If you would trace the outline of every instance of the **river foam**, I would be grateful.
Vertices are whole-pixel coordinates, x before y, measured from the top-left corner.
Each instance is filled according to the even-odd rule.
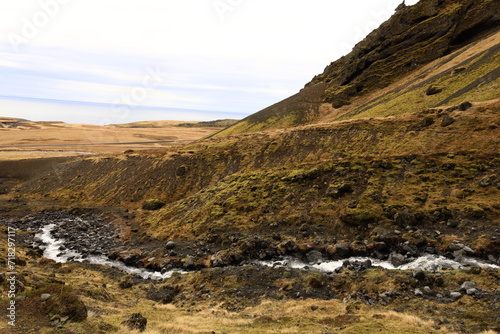
[[[90,255],[86,257],[79,253],[71,250],[66,249],[65,240],[63,239],[55,239],[50,232],[58,225],[54,224],[49,224],[42,228],[40,233],[36,234],[35,237],[41,241],[44,245],[40,247],[44,250],[43,256],[59,263],[65,263],[70,261],[87,262],[93,264],[106,266],[116,268],[132,275],[136,275],[145,279],[160,280],[171,277],[173,273],[185,273],[184,271],[178,270],[174,270],[163,272],[158,272],[152,271],[142,268],[128,266],[121,262],[111,260],[104,255],[96,256]]]
[[[449,259],[442,256],[428,254],[417,258],[401,266],[394,266],[391,262],[365,257],[352,257],[347,259],[331,261],[326,261],[315,264],[308,264],[297,259],[293,258],[286,258],[280,261],[257,261],[256,264],[274,267],[287,267],[297,269],[310,269],[325,272],[333,272],[337,269],[341,268],[346,261],[353,262],[360,262],[371,261],[371,265],[375,267],[380,267],[392,270],[408,270],[420,268],[426,271],[433,272],[445,270],[456,270],[471,267],[486,267],[499,269],[500,266],[490,264],[471,258],[464,258],[459,261]]]

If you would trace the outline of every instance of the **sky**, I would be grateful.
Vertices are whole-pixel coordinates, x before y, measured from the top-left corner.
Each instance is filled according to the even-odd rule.
[[[60,120],[73,123],[105,124],[157,119],[204,120],[227,118],[242,118],[294,94],[330,63],[349,52],[355,44],[392,15],[402,0],[114,0],[0,0],[0,116],[24,118],[34,120]],[[418,0],[407,0],[406,5],[414,5]]]

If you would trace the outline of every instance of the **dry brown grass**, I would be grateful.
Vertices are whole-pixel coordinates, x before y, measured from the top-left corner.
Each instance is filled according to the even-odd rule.
[[[131,126],[117,125],[99,126],[95,125],[42,122],[27,122],[25,126],[0,129],[0,160],[10,160],[34,158],[67,156],[80,155],[73,152],[104,153],[115,153],[122,152],[128,149],[137,150],[160,148],[168,146],[177,145],[176,143],[149,143],[143,144],[139,142],[170,140],[196,140],[207,136],[221,129],[219,128],[181,127],[175,126],[184,122],[168,121],[141,122]],[[136,142],[136,144],[117,145],[115,144]]]

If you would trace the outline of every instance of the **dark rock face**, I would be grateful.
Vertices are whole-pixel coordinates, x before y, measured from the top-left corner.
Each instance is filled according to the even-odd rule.
[[[320,114],[319,110],[321,103],[330,103],[335,109],[350,104],[353,97],[385,87],[396,80],[428,63],[448,54],[497,28],[500,21],[500,4],[494,0],[422,0],[413,6],[400,6],[394,15],[354,47],[352,52],[327,66],[324,72],[318,75],[297,94],[246,118],[248,123],[262,123],[274,117],[279,119],[285,116],[293,116],[297,125],[314,121],[314,117]],[[440,87],[427,92],[431,95],[439,93]]]
[[[121,325],[125,325],[126,326],[131,330],[137,330],[141,332],[145,331],[147,324],[147,319],[144,317],[139,313],[135,313],[129,316],[128,316],[126,320],[121,323]]]
[[[329,78],[328,88],[336,86],[339,88],[326,96],[326,101],[343,100],[349,100],[357,92],[373,85],[374,79],[381,88],[406,71],[414,69],[444,55],[454,48],[469,42],[482,31],[486,31],[495,27],[498,22],[500,6],[493,1],[454,1],[424,0],[413,6],[405,7],[396,12],[394,16],[357,45],[350,54],[331,64],[323,74],[313,80],[311,85]],[[439,89],[433,89],[430,95],[439,93]],[[450,10],[452,4],[458,6]],[[352,87],[356,87],[356,92],[352,91]]]

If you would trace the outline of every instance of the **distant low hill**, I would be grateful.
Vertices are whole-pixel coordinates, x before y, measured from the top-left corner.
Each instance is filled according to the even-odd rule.
[[[229,119],[225,119],[221,120],[207,121],[202,122],[190,123],[191,122],[179,124],[176,126],[183,127],[226,127],[231,126],[237,123],[238,121],[239,120]]]
[[[219,127],[224,128],[236,124],[239,120],[226,119],[221,120],[207,121],[198,122],[194,121],[193,122],[177,121],[145,121],[135,122],[123,124],[113,124],[109,126],[119,128],[156,128],[173,127],[171,126],[180,127],[192,128],[203,127]]]

